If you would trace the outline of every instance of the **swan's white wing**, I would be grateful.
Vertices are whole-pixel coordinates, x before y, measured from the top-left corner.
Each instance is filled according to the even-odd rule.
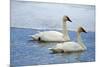
[[[45,31],[43,32],[39,32],[38,34],[32,35],[32,37],[33,39],[38,40],[39,36],[42,41],[64,41],[63,34],[59,32],[55,31]]]
[[[79,51],[82,50],[82,47],[80,46],[81,45],[75,42],[65,42],[63,43],[59,43],[54,47],[51,49],[56,50],[63,50],[65,52],[75,51]]]
[[[81,45],[75,42],[66,42],[64,43],[63,44],[62,49],[65,51],[78,51],[82,49],[82,47],[80,46]]]
[[[63,34],[59,32],[53,31],[45,31],[47,32],[43,32],[41,38],[42,36],[42,40],[47,41],[64,41]]]
[[[47,48],[50,50],[55,53],[61,53],[65,50],[62,49],[63,47],[62,43],[58,43],[58,44],[52,47],[53,48]]]

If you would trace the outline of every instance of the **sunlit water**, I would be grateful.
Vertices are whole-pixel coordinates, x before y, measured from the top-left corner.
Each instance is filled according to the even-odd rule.
[[[95,33],[93,32],[89,32],[85,34],[86,33],[82,33],[82,37],[85,44],[87,48],[88,49],[84,52],[69,53],[65,53],[51,54],[51,51],[47,49],[49,48],[55,45],[56,45],[56,43],[48,42],[43,42],[33,41],[31,37],[27,36],[30,35],[37,33],[39,31],[44,31],[42,30],[29,29],[19,28],[15,28],[11,27],[11,65],[17,66],[26,65],[33,65],[48,64],[68,63],[79,62],[90,62],[95,60]],[[71,40],[75,41],[76,39],[76,33],[71,31],[68,33],[70,34]]]

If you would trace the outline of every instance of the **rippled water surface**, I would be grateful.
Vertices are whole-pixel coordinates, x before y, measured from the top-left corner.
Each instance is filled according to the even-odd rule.
[[[30,35],[31,35],[43,30],[27,29],[21,28],[17,28],[11,27],[11,65],[18,66],[33,65],[49,64],[67,63],[80,62],[90,62],[95,60],[95,33],[93,32],[89,32],[86,34],[83,33],[82,35],[83,41],[84,41],[87,48],[87,51],[83,52],[69,53],[65,53],[51,54],[51,51],[47,49],[55,45],[57,43],[48,42],[44,42],[32,41],[31,37],[27,36]],[[76,33],[71,31],[69,32],[71,39],[75,41],[76,39]]]

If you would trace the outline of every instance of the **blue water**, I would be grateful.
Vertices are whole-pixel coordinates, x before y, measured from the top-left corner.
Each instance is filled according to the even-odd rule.
[[[88,49],[84,52],[69,53],[65,53],[51,54],[51,52],[52,51],[48,50],[48,48],[53,46],[57,44],[56,43],[48,42],[42,42],[34,41],[27,35],[31,35],[37,33],[38,31],[42,31],[41,32],[45,30],[40,29],[42,30],[33,29],[19,28],[11,27],[11,43],[10,47],[11,45],[10,50],[10,64],[14,66],[20,66],[35,65],[50,64],[54,64],[69,63],[84,62],[90,62],[95,61],[95,32],[82,33],[82,37],[85,44],[87,48]],[[72,40],[76,41],[76,33],[73,31],[71,31],[69,32],[71,39]],[[61,30],[56,30],[59,31]]]

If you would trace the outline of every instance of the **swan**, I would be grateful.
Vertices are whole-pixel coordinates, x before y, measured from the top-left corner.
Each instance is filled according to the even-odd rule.
[[[66,21],[72,22],[68,16],[63,16],[63,32],[62,30],[63,34],[59,32],[55,31],[48,31],[40,32],[34,35],[31,35],[31,36],[33,40],[44,41],[58,41],[56,42],[61,41],[59,42],[63,41],[67,41],[70,40],[66,26],[67,26],[66,23]]]
[[[72,41],[60,43],[58,43],[55,47],[51,48],[47,48],[50,50],[55,53],[58,53],[61,52],[59,53],[64,52],[72,52],[79,51],[83,51],[87,49],[83,42],[82,41],[80,34],[82,32],[83,32],[87,33],[83,27],[79,27],[77,33],[77,42]]]

